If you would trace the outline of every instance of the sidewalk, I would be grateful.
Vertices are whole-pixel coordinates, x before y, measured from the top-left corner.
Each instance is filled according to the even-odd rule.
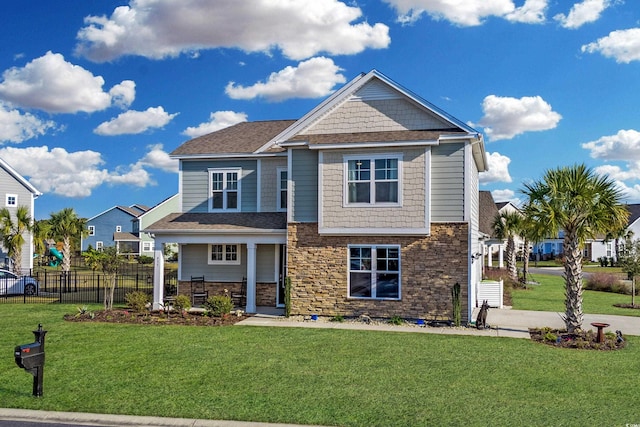
[[[238,421],[190,419],[180,418],[170,418],[146,416],[136,416],[101,414],[45,411],[17,409],[0,408],[0,420],[7,421],[13,421],[47,423],[62,423],[66,425],[89,426],[124,426],[147,427],[304,427],[300,425]]]

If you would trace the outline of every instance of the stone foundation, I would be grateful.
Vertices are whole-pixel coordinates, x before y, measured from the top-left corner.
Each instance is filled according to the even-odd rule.
[[[319,236],[316,223],[289,223],[288,228],[288,275],[291,279],[292,288],[291,299],[291,314],[296,315],[357,316],[365,314],[374,317],[392,317],[432,319],[452,319],[452,304],[451,289],[456,282],[461,285],[461,305],[462,321],[467,323],[468,304],[469,232],[467,223],[431,223],[431,236]],[[348,298],[348,248],[349,244],[388,244],[401,245],[401,299],[396,301]]]
[[[256,283],[256,305],[261,306],[276,307],[276,297],[277,283]],[[209,296],[220,295],[224,295],[226,290],[229,295],[240,292],[242,284],[241,282],[215,282],[205,281],[205,287]],[[191,286],[190,281],[179,281],[178,293],[191,297]]]

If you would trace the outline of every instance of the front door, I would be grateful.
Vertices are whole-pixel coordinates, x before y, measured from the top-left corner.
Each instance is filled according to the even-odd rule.
[[[277,297],[276,301],[277,307],[284,307],[285,299],[285,289],[286,267],[286,245],[279,245],[279,251],[278,274],[277,293]]]

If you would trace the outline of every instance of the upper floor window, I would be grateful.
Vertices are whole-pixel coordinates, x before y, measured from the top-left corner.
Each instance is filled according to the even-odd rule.
[[[88,227],[88,235],[90,236],[94,236],[95,234],[95,226],[91,225],[89,226]]]
[[[277,207],[277,210],[282,211],[286,211],[287,207],[287,183],[288,175],[286,169],[279,168],[277,173],[278,179]]]
[[[235,244],[213,244],[209,246],[209,255],[208,264],[232,264],[236,265],[240,264],[240,249],[239,245]]]
[[[119,225],[117,225],[115,229],[116,232],[120,232],[122,231],[122,227]]]
[[[383,246],[355,245],[349,247],[349,296],[357,298],[390,299],[400,299],[400,246]]]
[[[401,155],[375,155],[373,156],[346,156],[346,204],[395,205],[400,204],[401,184]]]
[[[240,210],[240,169],[224,169],[222,170],[210,170],[210,210]]]
[[[15,194],[6,194],[6,206],[9,207],[13,207],[17,206],[18,200],[18,196]]]

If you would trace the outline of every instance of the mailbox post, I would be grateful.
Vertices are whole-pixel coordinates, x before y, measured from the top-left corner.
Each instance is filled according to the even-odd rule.
[[[43,370],[45,359],[45,355],[44,348],[46,331],[43,330],[40,323],[37,330],[33,331],[36,341],[32,343],[16,346],[14,352],[16,364],[34,376],[33,385],[33,396],[40,397],[43,393]]]

